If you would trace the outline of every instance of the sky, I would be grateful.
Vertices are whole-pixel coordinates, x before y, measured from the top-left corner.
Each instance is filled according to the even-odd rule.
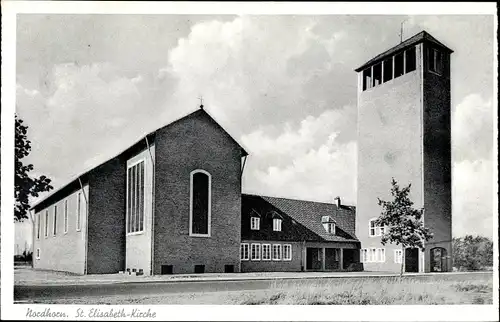
[[[354,70],[376,55],[398,44],[401,21],[405,20],[403,39],[425,30],[453,50],[451,65],[452,117],[453,233],[455,237],[471,233],[492,237],[494,191],[493,172],[496,162],[493,157],[493,111],[495,100],[493,93],[494,27],[493,16],[408,16],[332,15],[310,16],[278,15],[253,16],[245,15],[67,15],[18,14],[17,19],[16,112],[27,124],[33,150],[26,160],[35,166],[34,174],[50,176],[56,189],[79,174],[115,155],[147,133],[197,109],[201,95],[206,109],[249,153],[243,180],[243,192],[330,202],[339,195],[346,204],[356,205],[356,160],[357,76]],[[17,243],[25,236],[28,224],[18,225]]]

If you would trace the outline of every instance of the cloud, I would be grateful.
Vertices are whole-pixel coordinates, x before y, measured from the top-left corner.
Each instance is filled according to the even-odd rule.
[[[80,65],[73,63],[55,65],[48,78],[48,90],[44,93],[24,88],[20,83],[17,87],[17,103],[19,116],[24,119],[29,127],[28,134],[32,142],[32,150],[26,161],[35,164],[35,169],[50,177],[61,178],[69,178],[89,167],[94,166],[115,154],[145,133],[150,129],[152,116],[158,106],[149,94],[155,86],[153,78],[147,78],[143,75],[128,76],[116,66],[110,63],[97,63],[86,65]],[[56,187],[66,182],[53,182]],[[54,163],[54,155],[59,159]]]
[[[338,134],[348,132],[347,125],[355,122],[347,111],[353,109],[348,106],[341,110],[328,110],[316,117],[310,116],[301,121],[295,130],[291,124],[286,124],[280,134],[274,135],[275,129],[271,128],[266,129],[260,128],[253,132],[242,137],[242,141],[251,151],[251,162],[246,170],[247,174],[245,188],[252,192],[277,196],[285,196],[313,200],[332,202],[334,197],[338,195],[351,204],[355,203],[356,183],[356,145],[354,141],[341,142],[338,138]],[[350,126],[351,131],[355,132],[355,127]]]
[[[216,21],[204,21],[193,26],[188,36],[179,39],[176,47],[169,51],[169,64],[159,69],[159,77],[168,73],[178,81],[173,100],[167,104],[174,105],[196,104],[198,95],[204,96],[206,108],[222,122],[228,124],[228,130],[238,136],[243,133],[254,130],[256,126],[281,122],[286,115],[287,120],[301,119],[312,110],[316,112],[327,105],[331,99],[307,94],[309,81],[330,73],[333,63],[331,55],[335,52],[336,41],[342,39],[343,32],[328,38],[320,37],[313,33],[313,28],[317,23],[312,17],[250,16],[242,16],[226,22]],[[338,96],[330,88],[328,96]]]
[[[452,142],[453,156],[456,161],[467,160],[474,160],[491,157],[493,142],[493,119],[494,117],[491,98],[486,100],[481,96],[477,94],[470,94],[463,99],[453,110],[452,129]]]
[[[481,159],[473,161],[465,160],[454,164],[452,181],[453,185],[452,193],[453,207],[453,236],[462,236],[468,234],[479,234],[492,237],[493,231],[497,227],[493,227],[493,219],[494,185],[497,186],[497,181],[493,174],[493,169],[494,165],[491,159]]]
[[[453,214],[453,232],[455,236],[461,236],[467,234],[480,234],[492,237],[491,229],[493,222],[494,185],[493,168],[497,164],[493,162],[493,108],[492,99],[484,99],[481,95],[473,93],[467,96],[453,109],[452,118],[452,147],[453,169],[452,186]]]

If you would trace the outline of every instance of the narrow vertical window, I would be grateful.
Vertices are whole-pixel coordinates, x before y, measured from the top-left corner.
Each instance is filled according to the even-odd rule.
[[[372,83],[371,66],[363,71],[363,91],[372,87]]]
[[[379,63],[373,66],[373,87],[377,86],[382,83],[382,65],[383,64]]]
[[[394,70],[394,78],[396,78],[403,75],[404,73],[404,52],[395,55]]]
[[[37,220],[37,239],[40,239],[41,222],[41,214],[39,213],[36,218]]]
[[[428,51],[428,62],[429,70],[440,75],[442,74],[443,57],[441,52],[433,48],[429,48]]]
[[[48,231],[49,215],[48,210],[46,210],[45,214],[44,229],[45,227],[44,232],[44,236],[47,237],[48,237]]]
[[[191,173],[191,182],[190,227],[190,235],[195,236],[210,236],[211,204],[211,177],[209,173],[203,170],[196,170]]]
[[[242,243],[240,249],[240,259],[243,260],[249,260],[249,244],[247,243]]]
[[[260,218],[256,217],[251,217],[251,230],[259,230],[260,228]]]
[[[408,73],[413,71],[416,70],[416,47],[412,47],[408,49],[405,52],[406,57],[405,58],[405,63],[406,67],[405,73]]]
[[[280,219],[273,219],[273,231],[281,231],[282,224],[282,220]]]
[[[54,206],[54,212],[53,229],[53,236],[56,236],[57,230],[57,206]]]
[[[68,200],[66,199],[64,203],[64,233],[67,233],[68,231]]]
[[[273,244],[272,247],[272,254],[273,260],[281,260],[281,244]]]
[[[81,194],[82,193],[78,192],[77,197],[77,208],[76,225],[76,230],[79,231],[81,230]]]
[[[393,76],[393,57],[391,57],[383,61],[383,81],[386,82],[392,80]]]
[[[40,259],[40,248],[37,248],[36,253],[36,259]]]
[[[127,205],[126,209],[127,215],[126,225],[127,229],[127,233],[138,233],[143,232],[144,228],[144,161],[140,161],[127,169]]]
[[[401,264],[402,262],[402,250],[395,250],[394,253],[394,263],[398,263]]]
[[[251,260],[260,260],[261,254],[261,245],[259,244],[251,244]]]
[[[290,261],[292,258],[292,248],[290,244],[287,244],[283,245],[283,260],[285,260]]]
[[[262,247],[262,260],[271,260],[271,245],[269,244],[263,244]]]

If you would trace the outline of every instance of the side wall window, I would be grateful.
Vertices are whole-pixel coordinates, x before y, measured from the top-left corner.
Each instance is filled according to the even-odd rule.
[[[196,170],[191,173],[190,188],[191,192],[190,209],[190,235],[199,236],[210,236],[211,216],[211,175],[207,172],[203,170]]]
[[[140,162],[128,168],[127,173],[127,233],[138,233],[143,231],[144,225],[144,161],[140,161]]]

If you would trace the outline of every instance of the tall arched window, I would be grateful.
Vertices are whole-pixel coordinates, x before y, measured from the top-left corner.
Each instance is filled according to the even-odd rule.
[[[204,170],[198,169],[191,172],[190,179],[190,236],[200,236],[209,237],[210,235],[211,221],[211,174]]]

